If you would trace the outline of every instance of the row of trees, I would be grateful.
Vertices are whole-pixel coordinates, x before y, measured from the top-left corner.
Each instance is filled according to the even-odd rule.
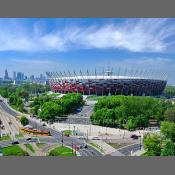
[[[148,134],[145,136],[144,137],[144,148],[146,151],[145,156],[175,156],[175,123],[173,122],[163,122],[161,123],[160,134]]]
[[[91,121],[95,124],[103,126],[109,126],[123,128],[127,128],[128,130],[132,130],[137,128],[138,127],[147,127],[149,123],[149,119],[155,119],[159,122],[164,120],[166,114],[168,118],[169,117],[168,113],[175,109],[175,107],[168,101],[162,100],[164,99],[159,99],[150,97],[146,97],[126,96],[109,96],[111,97],[106,97],[99,99],[94,108],[94,112],[91,117]]]
[[[31,105],[31,113],[38,116],[43,120],[47,121],[50,120],[54,120],[58,117],[71,113],[75,112],[75,110],[84,104],[83,98],[81,94],[77,93],[69,93],[71,94],[67,94],[61,98],[58,99],[53,96],[47,95],[43,95],[38,97],[34,99],[33,103]]]
[[[24,106],[24,102],[27,102],[32,94],[37,93],[43,93],[48,91],[49,90],[49,86],[45,85],[31,84],[24,84],[20,86],[15,86],[11,85],[3,87],[0,87],[0,95],[5,98],[8,98],[9,100],[9,104],[13,107],[21,112],[25,112]]]

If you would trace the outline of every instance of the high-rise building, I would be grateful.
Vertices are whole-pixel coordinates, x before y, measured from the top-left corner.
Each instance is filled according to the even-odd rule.
[[[24,80],[24,73],[20,72],[17,72],[17,76],[16,79],[21,81]]]
[[[6,68],[4,78],[5,80],[9,80],[9,78],[7,69]]]
[[[30,78],[30,80],[34,80],[35,79],[34,75],[31,75]]]
[[[16,72],[13,72],[13,80],[16,80]]]

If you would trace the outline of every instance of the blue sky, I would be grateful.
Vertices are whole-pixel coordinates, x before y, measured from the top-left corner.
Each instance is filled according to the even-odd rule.
[[[107,66],[110,66],[115,68],[122,67],[130,69],[148,70],[162,71],[168,74],[168,80],[169,84],[175,84],[175,19],[156,18],[152,19],[147,18],[143,19],[138,18],[134,19],[130,18],[129,19],[109,18],[58,18],[31,18],[9,19],[5,18],[0,20],[0,77],[4,76],[4,69],[8,69],[10,76],[13,71],[21,71],[29,75],[33,74],[36,75],[47,71],[72,70],[81,70],[100,68]]]

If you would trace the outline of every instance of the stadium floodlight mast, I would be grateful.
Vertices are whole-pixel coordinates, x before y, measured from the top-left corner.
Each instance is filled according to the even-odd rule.
[[[84,78],[84,77],[80,68],[80,75],[82,78],[83,80]]]

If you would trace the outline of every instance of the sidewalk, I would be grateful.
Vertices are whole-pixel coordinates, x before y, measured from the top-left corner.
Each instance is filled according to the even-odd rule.
[[[90,142],[93,143],[94,143],[99,146],[99,150],[101,148],[102,151],[104,155],[106,155],[111,154],[111,153],[116,151],[117,150],[113,148],[113,147],[101,140],[94,140]]]
[[[131,153],[131,156],[140,156],[145,153],[145,150],[143,149],[141,150],[139,150],[135,152]]]

